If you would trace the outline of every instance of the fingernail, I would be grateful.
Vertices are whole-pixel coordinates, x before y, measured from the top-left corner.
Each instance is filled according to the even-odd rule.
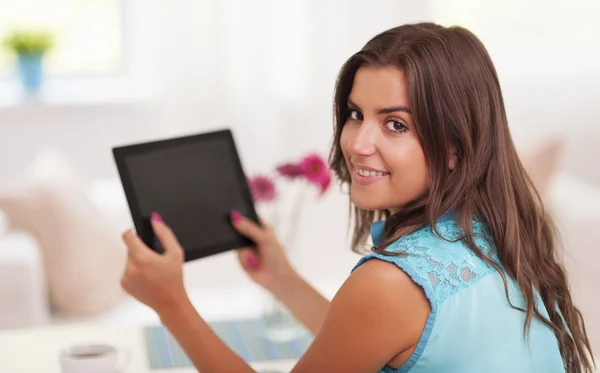
[[[257,258],[251,256],[247,258],[247,263],[249,267],[253,269],[257,269],[260,267],[260,263],[257,259]]]
[[[241,213],[236,210],[233,210],[231,213],[231,218],[233,222],[235,222],[239,221],[242,217]]]
[[[152,220],[158,223],[163,223],[163,219],[162,218],[158,213],[154,212],[151,215]]]

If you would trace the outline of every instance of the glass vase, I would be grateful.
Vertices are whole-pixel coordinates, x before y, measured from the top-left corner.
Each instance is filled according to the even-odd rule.
[[[287,258],[293,266],[301,262],[301,251],[297,244],[298,233],[301,223],[304,202],[306,197],[307,191],[306,185],[300,182],[291,183],[287,186],[285,198],[281,198],[275,206],[272,206],[269,216],[269,224],[282,244]],[[273,341],[282,343],[300,339],[309,333],[304,327],[280,301],[269,293],[267,297],[263,318],[265,322],[265,337]]]

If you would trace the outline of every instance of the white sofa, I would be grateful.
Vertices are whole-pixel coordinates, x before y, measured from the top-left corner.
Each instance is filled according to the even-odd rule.
[[[600,190],[568,174],[559,172],[555,176],[548,191],[547,204],[555,218],[563,239],[565,249],[565,261],[570,277],[575,301],[585,316],[588,332],[594,346],[600,347],[600,317],[596,311],[600,304],[600,253],[597,249],[600,241]],[[0,236],[0,328],[30,327],[43,324],[70,321],[54,317],[48,308],[44,272],[37,243],[25,232],[8,232]],[[255,290],[238,267],[232,253],[197,263],[191,263],[186,269],[186,284],[190,292],[198,295],[198,303],[205,313],[213,310],[215,315],[230,307],[227,302],[235,298],[239,308],[240,302],[250,304],[260,292],[251,293],[246,290]],[[129,217],[118,181],[93,184],[89,191],[90,198],[106,212],[112,215],[124,227],[129,224]],[[356,258],[350,257],[346,260],[339,260],[342,251],[333,251],[322,259],[328,262],[329,278],[313,278],[313,283],[331,296],[340,282],[349,272],[349,264]],[[147,320],[153,318],[153,313],[128,298],[109,312],[98,317],[108,321]],[[322,205],[323,210],[345,211],[345,198],[332,198],[329,204],[338,204],[342,206],[327,206],[327,200]],[[323,255],[321,248],[310,245],[303,245],[303,256]],[[331,234],[341,238],[345,232],[335,226],[336,232]],[[246,301],[235,297],[245,293]],[[229,296],[222,293],[231,291]],[[339,248],[345,252],[347,248]]]

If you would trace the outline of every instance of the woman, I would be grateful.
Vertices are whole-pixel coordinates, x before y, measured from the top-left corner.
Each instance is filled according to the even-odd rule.
[[[256,242],[258,251],[240,250],[239,259],[251,278],[278,297],[315,335],[314,341],[292,372],[504,372],[591,372],[593,362],[582,316],[572,303],[564,270],[555,258],[555,242],[553,226],[519,159],[509,132],[503,101],[495,69],[483,45],[471,32],[459,27],[447,28],[427,23],[397,27],[377,35],[346,62],[339,75],[335,95],[335,133],[329,162],[341,181],[350,185],[350,198],[354,208],[354,249],[363,247],[371,230],[374,246],[371,253],[361,259],[330,304],[291,268],[277,239],[267,227],[261,227],[234,212],[231,220],[236,229]],[[167,225],[155,213],[152,224],[166,251],[163,256],[150,251],[130,230],[123,236],[129,250],[129,260],[122,286],[137,299],[153,308],[201,372],[251,372],[251,368],[225,345],[194,310],[184,290],[182,278],[183,251]]]

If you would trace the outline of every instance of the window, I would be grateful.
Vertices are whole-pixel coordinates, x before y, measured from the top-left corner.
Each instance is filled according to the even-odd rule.
[[[121,0],[0,0],[0,39],[13,30],[26,28],[47,30],[53,33],[56,47],[47,55],[45,63],[47,74],[52,76],[69,77],[85,77],[116,74],[123,68],[124,60],[123,5]],[[9,76],[14,68],[14,55],[2,47],[0,54],[0,76]]]

